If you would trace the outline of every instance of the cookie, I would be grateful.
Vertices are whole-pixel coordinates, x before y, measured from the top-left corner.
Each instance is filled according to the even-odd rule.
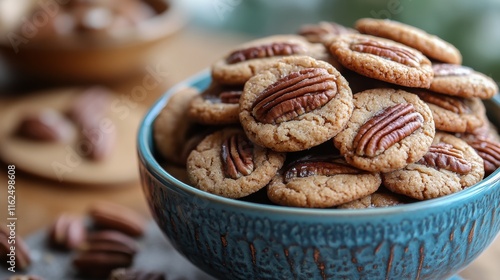
[[[199,95],[196,96],[191,100],[188,111],[188,117],[195,122],[207,125],[213,125],[234,124],[239,123],[239,99],[243,90],[243,86],[223,86],[213,82],[208,88]]]
[[[378,189],[381,183],[381,179],[379,173],[370,173],[351,166],[340,156],[332,156],[328,155],[324,156],[313,155],[311,156],[306,156],[289,164],[278,173],[270,182],[267,190],[269,199],[276,204],[287,206],[314,208],[327,208],[342,204],[364,197],[373,193]]]
[[[254,144],[250,142],[241,129],[226,128],[211,134],[203,139],[193,151],[189,155],[187,161],[187,172],[192,185],[201,190],[214,194],[230,198],[240,198],[256,192],[266,186],[283,164],[285,159],[285,154],[272,151]]]
[[[462,140],[452,135],[444,133],[436,133],[433,143],[428,152],[417,162],[409,165],[403,169],[387,173],[382,173],[383,183],[390,191],[411,197],[420,200],[436,198],[460,191],[477,183],[483,179],[484,172],[483,161],[470,145]]]
[[[325,48],[320,44],[314,44],[310,43],[300,35],[276,35],[267,37],[248,42],[239,46],[212,65],[212,76],[213,80],[221,84],[238,85],[242,85],[251,77],[261,70],[268,67],[284,56],[301,55],[305,55],[314,57],[325,58]]]
[[[443,62],[455,64],[461,64],[462,58],[460,51],[456,47],[449,43],[434,35],[429,34],[421,29],[396,21],[385,19],[379,19],[366,18],[356,21],[355,28],[362,33],[385,38],[398,42],[418,50],[431,59]]]
[[[495,140],[482,137],[473,137],[475,138],[469,137],[464,139],[477,153],[483,160],[484,164],[484,168],[485,176],[491,175],[494,171],[500,167],[500,142],[495,141]]]
[[[194,88],[182,88],[168,99],[167,103],[153,123],[153,131],[156,148],[162,157],[174,163],[181,165],[185,165],[186,153],[184,152],[184,148],[188,142],[189,138],[195,134],[194,131],[197,131],[195,122],[188,121],[187,112],[192,99],[198,95],[198,90]]]
[[[452,96],[449,96],[422,89],[417,90],[412,90],[412,92],[418,95],[428,105],[432,112],[436,129],[449,132],[461,133],[466,132],[472,132],[485,124],[485,106],[479,98],[464,98]]]
[[[477,97],[483,99],[488,99],[494,96],[498,91],[498,86],[494,80],[489,77],[470,68],[465,66],[450,64],[434,64],[433,66],[434,78],[429,88],[433,91],[448,95],[457,96],[468,98]]]
[[[373,89],[364,91],[354,95],[354,110],[350,120],[344,130],[334,137],[334,144],[350,164],[364,170],[378,172],[388,172],[402,168],[409,164],[417,161],[428,151],[435,134],[434,123],[431,110],[417,95],[402,90],[388,89]]]
[[[330,139],[343,129],[352,112],[352,94],[347,82],[336,69],[329,64],[309,57],[299,57],[295,56],[284,58],[277,62],[270,68],[261,72],[250,79],[245,85],[244,90],[240,98],[240,121],[246,133],[251,141],[259,145],[281,152],[287,152],[304,150],[320,144]]]
[[[356,200],[340,205],[336,208],[341,209],[359,209],[376,208],[387,207],[404,204],[408,203],[408,199],[402,196],[393,193],[385,192],[380,192],[378,191],[374,193],[360,199]]]
[[[326,44],[330,51],[343,66],[365,76],[394,84],[410,87],[428,88],[432,82],[433,74],[431,63],[428,58],[418,51],[399,43],[385,39],[368,35],[356,34],[347,34],[335,37]]]
[[[333,36],[337,36],[343,34],[354,34],[359,32],[354,29],[349,28],[334,22],[328,22],[322,21],[316,24],[308,24],[301,26],[297,33],[302,36],[306,38],[309,42],[314,43],[324,43]]]

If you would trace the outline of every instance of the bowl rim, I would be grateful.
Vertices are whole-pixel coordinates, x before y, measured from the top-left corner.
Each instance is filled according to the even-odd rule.
[[[153,176],[163,184],[162,187],[166,188],[166,184],[174,186],[180,190],[185,192],[205,201],[215,202],[219,204],[253,211],[280,214],[290,214],[304,216],[324,216],[340,218],[398,215],[402,213],[426,211],[432,208],[440,208],[467,201],[473,197],[487,192],[497,186],[500,180],[500,168],[478,183],[464,190],[438,198],[406,204],[380,208],[355,209],[309,208],[261,204],[233,199],[220,196],[203,191],[182,182],[162,168],[154,156],[151,148],[148,143],[153,143],[153,122],[160,112],[172,94],[180,89],[187,87],[194,87],[202,90],[205,88],[198,85],[210,82],[210,69],[205,69],[197,74],[175,85],[168,90],[160,97],[148,111],[140,125],[137,136],[137,150],[139,157],[139,164],[143,165]],[[496,94],[491,100],[500,108],[500,95]]]

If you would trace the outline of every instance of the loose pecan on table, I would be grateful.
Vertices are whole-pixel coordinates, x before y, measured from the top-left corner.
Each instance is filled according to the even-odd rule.
[[[471,163],[464,159],[463,153],[449,144],[443,143],[439,143],[431,146],[427,154],[424,155],[417,163],[432,167],[438,169],[443,169],[455,172],[462,175],[467,174],[473,169]]]
[[[86,232],[85,225],[82,218],[68,214],[61,214],[56,220],[52,226],[49,231],[49,241],[51,245],[57,248],[64,249],[72,249],[76,248],[85,240],[86,236]]]

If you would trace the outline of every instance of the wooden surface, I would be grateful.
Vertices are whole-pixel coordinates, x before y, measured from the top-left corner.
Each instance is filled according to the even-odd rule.
[[[72,184],[47,180],[24,173],[20,170],[16,170],[16,200],[17,234],[27,236],[48,225],[62,212],[68,212],[84,214],[89,205],[96,201],[103,200],[111,201],[125,205],[137,210],[146,217],[150,218],[140,184],[136,181],[119,188],[89,188]],[[187,28],[169,41],[162,45],[158,56],[149,66],[153,68],[157,68],[164,73],[162,81],[154,88],[147,91],[147,95],[139,103],[149,106],[167,89],[177,82],[198,72],[207,67],[219,57],[234,46],[248,39],[233,35],[213,34]],[[500,240],[497,239],[480,257],[460,274],[466,279],[481,280],[499,280],[500,268],[497,264],[500,260]],[[140,75],[120,81],[107,84],[124,97],[130,97],[133,88],[141,85],[147,72]],[[4,224],[7,217],[6,195],[7,171],[6,163],[2,163],[0,175],[0,210],[0,223]],[[21,94],[4,88],[0,88],[0,110],[9,104],[14,97]],[[134,156],[136,151],[130,151]]]

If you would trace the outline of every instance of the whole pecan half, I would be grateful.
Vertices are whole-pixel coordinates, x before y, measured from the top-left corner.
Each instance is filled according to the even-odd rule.
[[[449,111],[453,112],[457,114],[463,114],[470,113],[471,109],[466,105],[464,98],[453,96],[449,96],[422,90],[418,90],[414,92],[424,101],[428,103],[433,104],[442,108]]]
[[[203,99],[212,103],[239,104],[239,99],[243,91],[243,86],[239,85],[235,86],[223,85],[212,85],[207,89],[202,94]]]
[[[146,226],[145,218],[143,217],[133,210],[127,207],[118,204],[107,202],[101,202],[99,203],[93,204],[88,213],[97,227],[102,228],[116,230],[131,236],[136,237],[142,236],[144,234]]]
[[[383,42],[372,40],[367,39],[365,40],[359,40],[350,44],[350,49],[357,52],[365,53],[375,55],[395,62],[411,67],[419,67],[421,62],[417,54],[410,49],[405,48]]]
[[[444,143],[439,143],[431,146],[427,154],[424,155],[417,163],[432,167],[438,169],[443,169],[455,172],[462,175],[469,173],[472,169],[471,163],[464,159],[463,154],[461,151],[453,147],[452,145]]]
[[[74,216],[67,214],[61,214],[56,220],[49,231],[49,240],[51,245],[57,248],[66,249],[73,249],[78,247],[85,239],[86,235],[86,231],[84,223],[81,217]]]
[[[271,57],[276,56],[283,56],[300,54],[304,54],[308,51],[302,46],[297,44],[282,42],[277,43],[273,43],[264,45],[256,46],[234,51],[230,54],[226,60],[227,64],[232,64],[249,60],[254,59]]]
[[[243,176],[249,175],[254,171],[253,151],[254,147],[253,144],[246,136],[243,132],[237,132],[227,137],[223,142],[221,146],[221,157],[223,165],[223,169],[224,173],[227,178],[237,179]]]
[[[262,91],[252,105],[252,114],[259,122],[270,124],[275,124],[291,120],[301,115],[322,107],[327,103],[336,95],[337,91],[336,77],[328,72],[326,69],[318,68],[307,68],[296,72],[294,72],[280,79]]]
[[[500,143],[493,142],[487,139],[479,138],[471,141],[467,141],[469,145],[475,149],[477,153],[484,161],[484,165],[485,175],[488,175],[494,172],[498,168],[500,167]]]
[[[326,156],[307,156],[299,159],[289,164],[284,170],[284,181],[287,183],[295,178],[302,178],[312,176],[332,176],[342,174],[360,174],[365,172],[350,165],[340,156],[332,156],[328,155]]]
[[[240,97],[242,93],[242,91],[224,91],[220,93],[219,97],[222,103],[231,104],[238,104],[239,102]]]
[[[432,67],[434,72],[434,76],[436,77],[453,76],[463,76],[471,74],[474,71],[470,68],[465,66],[452,64],[448,64],[442,63],[444,64],[434,64]]]
[[[361,126],[353,142],[353,146],[357,155],[362,156],[374,157],[380,154],[393,145],[411,134],[422,126],[424,120],[421,114],[416,111],[411,103],[399,104],[386,108],[378,113]]]

